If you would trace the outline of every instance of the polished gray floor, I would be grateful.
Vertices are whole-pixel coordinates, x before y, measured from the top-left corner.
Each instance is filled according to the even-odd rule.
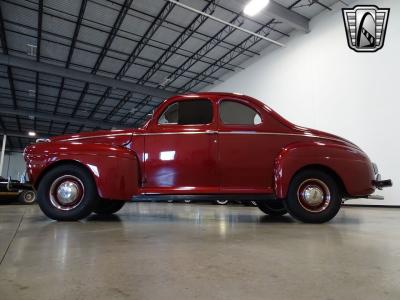
[[[344,208],[332,222],[320,225],[299,224],[288,217],[271,219],[252,207],[187,204],[142,203],[126,205],[114,218],[100,219],[93,216],[83,222],[59,223],[47,219],[36,206],[0,205],[0,299],[247,299],[400,299],[400,209],[372,208]]]

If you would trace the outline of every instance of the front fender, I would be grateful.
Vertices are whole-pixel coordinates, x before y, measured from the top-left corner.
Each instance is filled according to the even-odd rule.
[[[31,145],[24,155],[27,162],[27,167],[28,175],[36,187],[44,174],[49,170],[62,163],[71,162],[79,163],[87,168],[93,176],[96,184],[99,196],[106,199],[130,200],[132,196],[138,193],[139,173],[139,168],[136,154],[131,150],[123,147],[104,144],[68,142],[51,142]]]
[[[284,147],[275,160],[274,165],[274,187],[277,198],[285,198],[291,181],[296,172],[306,167],[313,166],[318,166],[327,169],[336,174],[343,184],[346,194],[352,197],[366,196],[374,192],[373,179],[374,181],[374,173],[371,162],[366,154],[360,150],[350,146],[332,143],[314,142],[297,142]]]

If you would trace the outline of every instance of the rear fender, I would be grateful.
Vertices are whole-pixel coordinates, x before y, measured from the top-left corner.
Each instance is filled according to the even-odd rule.
[[[345,145],[312,141],[314,142],[296,142],[285,147],[276,158],[274,164],[274,187],[277,198],[286,198],[290,183],[293,177],[298,171],[307,167],[316,166],[324,168],[335,174],[345,190],[343,192],[348,195],[353,197],[364,196],[373,193],[374,189],[372,182],[374,178],[374,174],[371,162],[364,152],[359,149]]]
[[[95,181],[99,196],[106,199],[130,200],[132,196],[138,193],[140,172],[137,157],[134,151],[123,147],[103,144],[60,142],[54,142],[50,144],[44,143],[37,146],[42,147],[44,151],[36,151],[40,155],[35,155],[30,161],[28,158],[28,173],[33,176],[31,177],[36,187],[45,173],[58,165],[71,162],[85,166],[91,173]]]

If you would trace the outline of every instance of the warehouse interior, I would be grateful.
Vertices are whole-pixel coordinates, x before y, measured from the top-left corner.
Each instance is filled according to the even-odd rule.
[[[68,135],[75,137],[84,132],[141,128],[164,100],[175,95],[208,92],[238,93],[256,98],[294,124],[331,133],[349,140],[361,148],[378,167],[383,179],[392,179],[393,186],[373,193],[381,200],[360,198],[345,201],[336,217],[324,224],[304,224],[288,215],[272,217],[241,201],[229,201],[226,206],[208,202],[173,201],[128,203],[117,213],[105,216],[93,214],[78,222],[57,222],[46,217],[37,204],[25,205],[0,198],[0,299],[128,299],[262,299],[399,299],[400,289],[398,284],[400,257],[398,208],[400,204],[400,191],[396,181],[400,177],[399,144],[395,135],[399,129],[397,91],[400,44],[400,2],[392,0],[269,0],[76,0],[0,0],[0,147],[2,144],[0,174],[6,187],[8,178],[28,181],[23,153],[27,146],[59,136]],[[360,53],[349,46],[342,9],[350,9],[357,6],[389,8],[385,42],[376,52]],[[250,1],[262,6],[257,13],[249,10]]]

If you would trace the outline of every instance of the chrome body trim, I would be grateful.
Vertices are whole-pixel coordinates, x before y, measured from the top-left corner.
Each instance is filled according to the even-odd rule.
[[[212,130],[207,130],[203,131],[195,131],[191,132],[187,131],[169,132],[161,132],[139,133],[119,133],[113,134],[97,135],[81,137],[72,138],[60,140],[58,141],[63,142],[82,140],[96,138],[105,138],[117,136],[146,136],[169,135],[175,135],[198,134],[208,134],[231,135],[263,135],[286,136],[294,136],[312,138],[316,138],[335,141],[342,143],[346,141],[340,139],[320,136],[311,134],[292,133],[270,132],[245,131],[230,131],[228,132]]]
[[[133,134],[131,133],[115,133],[117,134],[113,134],[97,135],[81,137],[70,138],[61,140],[59,140],[60,142],[73,141],[87,139],[108,137],[121,136],[129,136]]]

